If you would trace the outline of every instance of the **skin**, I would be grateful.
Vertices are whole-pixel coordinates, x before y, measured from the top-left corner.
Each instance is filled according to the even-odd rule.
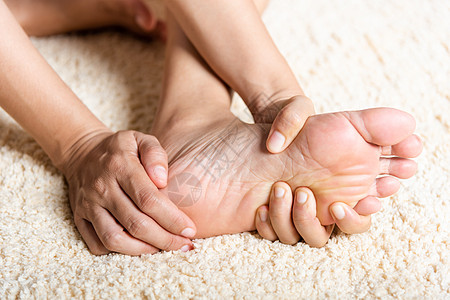
[[[286,182],[277,182],[272,187],[269,198],[269,206],[264,205],[259,207],[256,214],[255,225],[260,235],[266,239],[274,241],[279,239],[282,243],[289,244],[295,244],[301,240],[313,247],[321,247],[326,244],[334,228],[334,225],[323,226],[317,217],[316,206],[316,200],[312,191],[304,187],[300,187],[291,192],[291,188]],[[364,200],[359,202],[353,209],[346,204],[337,202],[330,205],[330,212],[336,224],[342,232],[350,234],[362,233],[368,230],[371,224],[370,214],[374,213],[381,208],[380,203],[376,198],[369,197]],[[342,206],[343,216],[336,217],[332,212],[336,206]]]
[[[305,96],[292,71],[272,40],[260,17],[269,2],[264,0],[251,1],[247,0],[237,2],[223,1],[215,1],[213,5],[206,6],[200,1],[169,0],[166,4],[185,33],[208,64],[217,75],[244,99],[256,122],[273,123],[265,145],[272,154],[282,152],[298,134],[307,118],[314,113],[314,108],[310,99]],[[257,220],[258,231],[263,237],[274,240],[275,232],[280,232],[280,241],[285,242],[284,236],[294,232],[295,237],[289,239],[288,243],[299,240],[299,235],[295,230],[289,198],[271,202],[270,206],[260,206],[261,213],[271,211],[265,221]],[[334,220],[348,233],[357,233],[365,231],[370,227],[370,214],[377,212],[381,203],[375,199],[364,199],[354,210],[346,206],[348,213],[343,220]],[[258,46],[248,48],[249,44]],[[272,216],[278,216],[271,222]],[[229,39],[235,41],[230,44]]]
[[[69,196],[75,223],[90,250],[95,254],[103,254],[114,251],[132,255],[157,252],[158,248],[168,250],[177,250],[185,246],[184,250],[192,249],[192,243],[189,238],[195,234],[195,224],[157,189],[165,186],[167,175],[167,156],[153,136],[131,131],[113,132],[97,119],[57,75],[33,46],[25,33],[9,11],[4,2],[0,1],[0,91],[0,104],[40,145],[66,177],[70,191]],[[146,231],[140,231],[140,225],[145,225]],[[120,235],[113,230],[121,227]],[[135,220],[146,221],[139,224]],[[120,238],[121,244],[114,242]]]
[[[267,147],[270,152],[277,153],[281,152],[286,148],[299,132],[308,116],[314,114],[314,107],[311,100],[306,97],[295,76],[284,58],[275,45],[260,17],[268,1],[253,1],[249,0],[237,1],[218,0],[212,5],[205,5],[202,0],[185,1],[181,0],[169,0],[165,3],[189,39],[214,72],[234,90],[240,95],[249,108],[256,122],[262,122],[273,123],[267,142]]]
[[[31,72],[20,68],[9,77],[10,81],[3,81],[5,88],[0,95],[1,105],[38,141],[54,162],[64,173],[69,182],[70,198],[76,225],[93,253],[104,254],[113,251],[129,254],[154,253],[159,249],[172,250],[185,245],[185,250],[193,247],[191,243],[175,234],[191,237],[196,231],[193,223],[156,190],[165,186],[166,180],[167,161],[165,153],[153,137],[132,131],[113,133],[97,120],[49,68],[31,45],[25,39],[3,6],[0,11],[6,18],[2,19],[11,36],[13,44],[24,45],[21,59],[30,62],[36,72],[47,74],[46,81],[37,83],[32,77]],[[49,0],[37,1],[15,1],[5,0],[7,4],[28,34],[40,36],[70,31],[109,26],[123,26],[138,34],[164,36],[164,27],[141,2],[132,0],[57,2]],[[290,139],[297,134],[309,114],[313,111],[310,100],[302,96],[302,92],[285,61],[273,44],[257,14],[249,12],[255,29],[247,33],[258,37],[256,40],[268,46],[265,54],[277,59],[280,74],[287,74],[282,82],[291,82],[287,85],[275,85],[261,93],[261,87],[250,84],[247,91],[234,83],[242,82],[242,78],[227,77],[229,82],[249,100],[256,119],[274,122],[272,133],[277,128],[287,134],[286,148]],[[33,84],[51,86],[55,89],[43,94],[40,102],[28,103],[21,98],[27,98],[27,93],[35,94]],[[12,69],[23,64],[4,46],[1,53],[6,67]],[[242,61],[232,64],[211,60],[211,64],[222,74],[233,73]],[[257,78],[258,60],[254,59],[244,70],[249,70],[254,82],[271,82],[271,78]],[[23,74],[28,74],[29,89],[19,90],[14,74],[23,78]],[[255,1],[256,7],[244,3],[242,8],[262,11],[267,1]],[[40,124],[39,120],[46,112],[58,117],[48,124]],[[212,40],[211,44],[202,44],[200,38],[200,48],[217,47],[218,40]],[[204,15],[210,15],[207,10],[198,15],[193,12],[192,19],[203,19]],[[221,2],[209,9],[223,9],[226,2]],[[360,229],[353,228],[348,231],[365,229],[364,224],[352,221]],[[62,119],[67,124],[65,132],[58,125]],[[65,107],[71,107],[71,114],[64,114]],[[261,94],[270,94],[270,98],[261,98]],[[131,176],[136,179],[131,183],[126,179]],[[267,108],[277,113],[268,115]],[[119,165],[128,165],[126,169],[118,168]],[[237,18],[234,23],[229,20],[227,24],[236,25]],[[355,211],[348,207],[349,212],[355,215]],[[86,186],[86,182],[95,182],[95,184]],[[105,152],[110,154],[105,157],[100,154]],[[194,27],[187,25],[187,32]],[[16,96],[14,103],[8,100]],[[74,111],[79,118],[74,120]],[[118,174],[114,178],[107,174]],[[49,136],[57,138],[48,141]],[[230,51],[240,51],[238,47]],[[274,218],[274,228],[278,224]],[[181,18],[186,18],[186,14],[182,14]],[[291,114],[297,110],[300,114]],[[205,19],[206,24],[212,19]],[[290,99],[283,99],[294,94]],[[234,67],[227,70],[228,65]],[[105,201],[107,194],[109,201]]]
[[[267,204],[272,185],[279,180],[285,182],[291,187],[304,186],[310,188],[316,197],[317,218],[304,218],[300,212],[294,216],[299,222],[318,221],[326,225],[334,222],[329,210],[331,203],[342,202],[354,207],[360,199],[389,196],[398,190],[398,180],[393,177],[408,178],[415,173],[416,163],[406,158],[417,156],[421,150],[421,142],[413,133],[416,121],[408,114],[395,109],[383,108],[352,112],[342,112],[309,117],[303,129],[286,150],[279,154],[270,154],[263,146],[271,124],[245,124],[237,120],[229,111],[230,94],[227,88],[198,55],[173,20],[168,20],[169,31],[166,66],[161,105],[152,131],[167,151],[169,159],[169,171],[168,188],[163,189],[197,225],[197,238],[230,233],[254,230],[256,211],[262,205]],[[192,180],[194,189],[186,189],[187,193],[173,187],[187,179]],[[379,174],[391,175],[382,179],[376,179]],[[305,207],[303,211],[308,215],[313,209]],[[184,75],[187,71],[190,75],[187,80]],[[390,155],[399,156],[395,158],[383,157]],[[349,154],[348,147],[355,149]],[[185,198],[174,197],[178,194]],[[306,201],[310,207],[312,201]]]
[[[156,18],[152,12],[139,0],[110,0],[106,1],[102,0],[97,1],[87,0],[68,1],[42,0],[4,0],[4,1],[27,34],[33,36],[45,36],[81,30],[117,26],[123,27],[139,35],[146,36],[162,36],[164,33],[164,24]]]

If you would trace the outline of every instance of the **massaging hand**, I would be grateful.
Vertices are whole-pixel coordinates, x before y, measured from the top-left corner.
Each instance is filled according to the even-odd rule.
[[[303,187],[297,188],[293,194],[288,184],[283,182],[278,182],[273,185],[268,206],[262,206],[258,209],[255,223],[259,234],[264,238],[273,241],[277,239],[286,244],[295,244],[302,238],[308,244],[313,247],[321,247],[326,244],[333,230],[334,225],[322,226],[316,216],[316,202],[314,195],[310,189]],[[370,214],[377,212],[380,208],[380,202],[373,198],[367,198],[362,200],[353,208],[343,203],[334,203],[329,207],[340,206],[342,209],[337,210],[340,214],[331,213],[338,227],[344,232],[350,234],[361,233],[367,231],[371,224],[371,219]]]
[[[316,202],[313,193],[307,188],[297,188],[293,196],[290,186],[283,182],[277,182],[273,187],[268,206],[261,206],[258,210],[256,220],[256,228],[261,236],[270,240],[279,240],[284,243],[289,244],[297,243],[301,236],[305,242],[314,247],[320,247],[325,245],[330,236],[334,226],[322,226],[316,216]],[[302,128],[308,117],[314,114],[314,107],[310,99],[302,95],[298,95],[285,100],[269,100],[270,102],[262,112],[256,116],[255,120],[262,122],[273,122],[266,144],[268,150],[273,153],[279,153],[285,150],[295,138]],[[350,234],[366,232],[369,228],[371,223],[370,215],[380,210],[380,201],[373,199],[363,199],[353,208],[343,203],[334,203],[331,207],[338,205],[342,208],[343,215],[337,216],[332,214],[338,227],[344,232]]]
[[[272,153],[279,153],[285,150],[295,138],[302,128],[308,117],[315,114],[314,107],[311,100],[305,96],[301,95],[297,95],[288,99],[274,100],[267,100],[271,102],[261,114],[264,122],[269,122],[273,123],[266,143],[267,149]]]
[[[156,252],[160,250],[189,250],[193,248],[191,241],[187,237],[192,237],[195,233],[195,224],[165,196],[157,190],[167,185],[167,155],[155,137],[132,131],[122,131],[115,133],[108,131],[102,131],[78,141],[75,145],[68,161],[64,163],[63,171],[69,184],[69,196],[76,226],[92,252],[97,255],[109,253],[111,251],[132,255],[137,255]]]

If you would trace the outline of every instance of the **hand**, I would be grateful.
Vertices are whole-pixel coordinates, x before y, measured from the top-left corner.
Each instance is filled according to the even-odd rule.
[[[281,243],[290,244],[295,244],[302,238],[308,244],[313,247],[321,247],[325,245],[334,229],[334,225],[322,226],[316,216],[316,201],[312,192],[308,188],[302,187],[296,189],[293,197],[289,184],[282,182],[278,182],[273,185],[272,191],[270,195],[269,206],[261,206],[257,211],[257,216],[255,221],[258,232],[262,237],[273,241],[279,239]],[[366,231],[370,228],[371,220],[370,214],[377,212],[381,208],[379,200],[373,197],[367,197],[359,202],[353,209],[349,206],[343,203],[335,203],[330,206],[331,213],[338,227],[344,232],[350,234],[361,233]]]
[[[137,255],[157,252],[159,249],[187,251],[193,249],[192,242],[187,238],[195,236],[195,224],[165,196],[157,190],[167,185],[167,155],[155,137],[132,131],[122,131],[115,133],[106,130],[89,135],[75,143],[62,168],[69,185],[69,197],[75,223],[78,229],[92,253],[99,255],[112,251],[130,255]]]
[[[267,139],[266,146],[270,153],[279,153],[283,151],[288,147],[298,134],[302,128],[308,117],[315,113],[312,101],[308,98],[299,94],[286,100],[274,101],[269,105],[260,113],[259,112],[255,118],[256,122],[268,122],[273,123]]]

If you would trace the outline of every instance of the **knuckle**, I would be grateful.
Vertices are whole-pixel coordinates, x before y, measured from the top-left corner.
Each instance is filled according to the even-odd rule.
[[[285,201],[277,201],[273,203],[272,203],[271,207],[268,209],[270,209],[270,213],[269,214],[271,219],[273,218],[280,219],[284,219],[287,217],[291,218],[290,217],[291,213],[291,206]]]
[[[147,221],[145,218],[139,217],[138,218],[134,217],[129,217],[125,228],[127,229],[127,230],[131,235],[136,237],[140,235],[144,228],[145,229],[147,226]]]
[[[149,146],[143,150],[143,154],[149,158],[150,155],[151,157],[152,162],[161,160],[163,161],[167,161],[168,157],[167,154],[161,146],[157,145],[152,145],[154,146]]]
[[[151,135],[146,135],[147,140],[148,138],[149,143],[157,147],[161,147],[160,144],[158,140],[155,136]]]
[[[107,169],[111,171],[116,172],[122,170],[125,164],[123,162],[122,158],[120,154],[112,154],[109,158],[107,164]]]
[[[273,209],[270,213],[270,218],[273,222],[274,221],[282,219],[285,219],[286,215],[288,215],[290,214],[285,212],[285,211],[278,209]]]
[[[301,123],[302,125],[302,118],[300,114],[298,112],[291,109],[283,109],[280,113],[278,121],[279,125],[284,128],[297,128]]]
[[[163,244],[163,246],[162,250],[178,250],[178,249],[174,247],[177,245],[177,240],[174,236],[170,235],[170,236],[166,238]]]
[[[107,187],[103,178],[99,177],[98,177],[94,179],[92,183],[92,188],[95,192],[97,194],[102,198],[106,198],[105,197],[107,193]],[[91,203],[85,197],[84,202],[87,204]]]
[[[104,231],[106,232],[102,233],[102,240],[104,245],[108,250],[113,251],[117,251],[120,247],[122,238],[119,232],[112,230],[108,231]]]
[[[74,209],[73,207],[74,215],[83,216],[87,215],[89,211],[92,211],[92,204],[88,201],[85,200],[80,202],[80,205],[77,205]]]
[[[184,227],[185,221],[183,217],[181,215],[178,214],[170,216],[171,223],[170,224],[166,229],[169,231],[173,232],[175,229]]]
[[[160,203],[160,201],[153,191],[149,191],[148,189],[141,189],[137,191],[136,195],[137,199],[136,199],[138,207],[142,209],[143,211],[148,212],[149,212],[156,206]]]

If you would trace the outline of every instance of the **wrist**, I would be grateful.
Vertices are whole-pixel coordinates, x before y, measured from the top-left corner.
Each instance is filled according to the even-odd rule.
[[[109,136],[113,134],[113,132],[105,126],[87,130],[72,135],[64,140],[59,148],[58,154],[50,156],[55,166],[67,176],[68,174],[68,170],[70,170],[72,165],[82,157],[82,153],[86,153],[97,145],[100,141]]]

